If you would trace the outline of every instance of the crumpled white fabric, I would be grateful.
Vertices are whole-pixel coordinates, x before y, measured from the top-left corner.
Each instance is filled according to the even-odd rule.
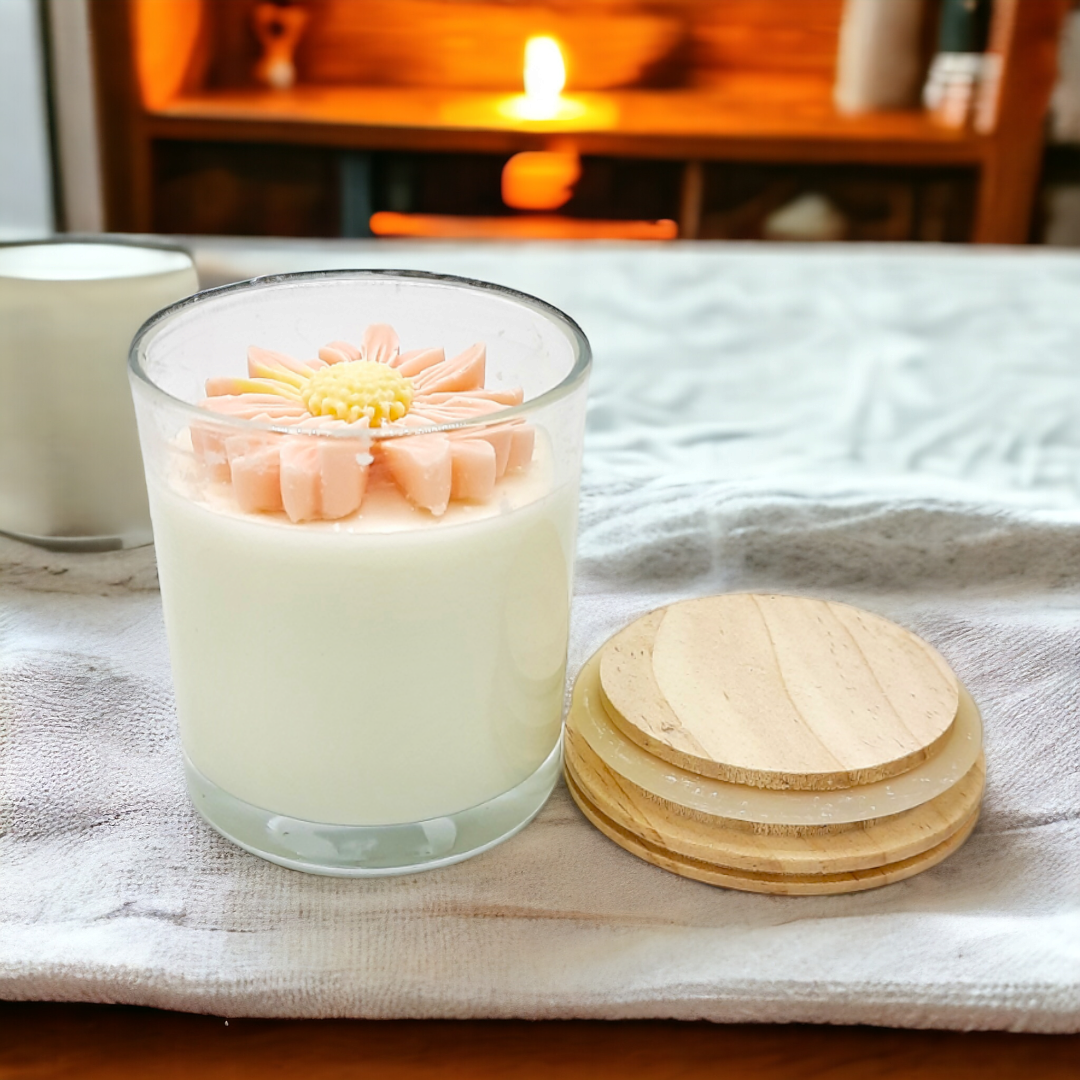
[[[412,877],[358,882],[298,875],[240,852],[203,825],[184,797],[152,549],[93,555],[52,554],[0,539],[0,997],[125,1002],[230,1015],[414,1017],[663,1017],[1080,1031],[1080,342],[1080,260],[1065,255],[829,249],[813,252],[723,248],[323,246],[221,242],[200,245],[200,265],[209,279],[336,264],[417,266],[487,277],[543,295],[577,316],[596,346],[570,673],[615,630],[649,608],[691,595],[746,588],[838,597],[898,620],[939,646],[984,710],[989,776],[982,820],[959,853],[917,878],[859,895],[827,898],[764,897],[711,888],[645,865],[595,832],[560,788],[535,823],[510,842],[465,864]]]

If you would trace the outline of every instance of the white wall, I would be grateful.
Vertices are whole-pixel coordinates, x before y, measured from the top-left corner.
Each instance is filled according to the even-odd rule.
[[[47,234],[53,230],[52,189],[40,12],[36,0],[0,0],[0,240]]]
[[[103,192],[87,0],[49,0],[47,6],[52,54],[51,65],[55,152],[58,156],[60,193],[65,228],[69,231],[83,233],[104,231]]]

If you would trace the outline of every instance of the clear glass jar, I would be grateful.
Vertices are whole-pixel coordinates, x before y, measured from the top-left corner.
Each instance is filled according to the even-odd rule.
[[[412,872],[465,859],[514,834],[540,810],[559,775],[564,686],[589,347],[576,323],[541,301],[494,285],[405,271],[331,271],[264,278],[202,293],[161,312],[142,328],[131,349],[131,378],[143,452],[189,790],[199,811],[216,829],[249,851],[298,870],[353,876]],[[274,422],[220,415],[198,405],[208,378],[239,372],[249,344],[303,358],[334,339],[358,343],[368,323],[393,324],[405,350],[442,345],[450,358],[479,340],[487,345],[487,388],[523,388],[525,401],[477,417],[407,430],[345,424],[306,430]],[[322,476],[361,467],[368,477],[359,510],[327,520],[294,520],[280,509],[246,510],[237,504],[245,465],[267,454],[278,472],[255,471],[256,486],[270,475],[284,481],[291,462],[321,462]],[[415,506],[389,481],[405,440],[423,440],[408,447],[500,447],[506,472],[485,499],[467,491],[440,513]],[[507,432],[531,432],[529,461],[506,459]]]
[[[192,258],[179,247],[155,243],[62,237],[58,239],[0,246],[0,532],[53,549],[100,550],[148,544],[152,537],[135,421],[124,370],[129,344],[139,325],[157,310],[199,289]]]

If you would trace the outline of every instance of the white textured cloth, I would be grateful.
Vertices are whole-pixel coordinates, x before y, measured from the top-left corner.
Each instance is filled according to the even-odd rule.
[[[96,555],[56,555],[0,540],[0,997],[127,1002],[232,1015],[414,1017],[666,1017],[1080,1031],[1080,259],[1056,254],[710,247],[449,247],[200,243],[199,265],[208,280],[336,264],[432,268],[500,281],[547,297],[580,320],[596,349],[570,673],[619,626],[656,605],[705,592],[750,588],[838,597],[899,620],[941,648],[984,710],[989,777],[983,817],[969,843],[940,866],[905,882],[850,897],[781,899],[721,890],[666,874],[622,851],[589,826],[560,787],[533,826],[497,849],[453,868],[376,882],[309,877],[254,859],[214,834],[186,803],[151,549]]]

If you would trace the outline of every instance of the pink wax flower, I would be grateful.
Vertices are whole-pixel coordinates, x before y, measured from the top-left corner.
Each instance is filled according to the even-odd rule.
[[[238,505],[246,512],[285,512],[291,521],[336,520],[360,510],[371,470],[384,471],[413,505],[440,517],[452,500],[482,502],[490,499],[500,478],[531,464],[535,433],[530,425],[515,419],[477,429],[430,431],[414,435],[408,432],[475,420],[522,402],[522,389],[484,390],[486,349],[479,343],[448,360],[440,347],[401,353],[396,332],[386,324],[369,325],[359,346],[336,340],[320,349],[317,359],[301,360],[253,346],[248,349],[248,378],[209,378],[201,408],[226,416],[267,423],[307,433],[354,432],[358,438],[294,438],[283,432],[224,433],[220,428],[195,424],[191,433],[195,453],[214,479],[230,483]],[[401,432],[403,437],[363,439],[374,430]]]

